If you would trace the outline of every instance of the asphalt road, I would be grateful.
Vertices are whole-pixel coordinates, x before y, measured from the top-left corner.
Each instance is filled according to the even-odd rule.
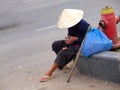
[[[53,51],[52,53],[51,46],[52,42],[59,39],[63,39],[66,36],[67,32],[66,30],[59,30],[56,26],[57,21],[59,15],[64,8],[71,8],[80,9],[84,10],[85,14],[84,15],[84,19],[91,23],[92,26],[96,26],[97,27],[98,22],[100,19],[100,12],[102,8],[106,6],[106,5],[114,8],[116,16],[120,14],[120,1],[118,0],[108,0],[104,1],[92,0],[52,0],[6,0],[0,0],[0,90],[55,90],[52,87],[48,88],[49,86],[41,84],[39,84],[39,79],[49,67],[52,63],[55,57],[55,55]],[[56,88],[60,87],[60,89],[58,90],[71,90],[76,89],[73,87],[70,88],[74,88],[72,89],[68,89],[69,85],[65,88],[64,86],[64,89],[59,86]],[[106,86],[106,90],[114,90],[111,88],[107,88],[107,84]],[[93,90],[100,90],[98,85],[98,87]],[[119,90],[118,88],[114,89],[115,90]],[[48,83],[48,85],[52,85],[50,84]],[[76,82],[80,83],[79,81]],[[119,25],[118,28],[120,27]],[[60,74],[62,73],[57,73]],[[86,90],[88,89],[83,89]]]

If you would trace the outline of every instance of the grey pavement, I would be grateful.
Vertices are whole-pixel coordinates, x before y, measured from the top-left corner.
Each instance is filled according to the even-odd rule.
[[[43,76],[44,74],[52,64],[56,56],[55,55],[53,51],[52,53],[51,46],[52,42],[59,39],[63,39],[66,36],[67,32],[66,30],[60,30],[56,27],[56,23],[59,15],[64,8],[72,8],[81,9],[85,11],[84,19],[91,23],[93,26],[97,26],[98,22],[100,18],[100,13],[101,9],[107,5],[113,7],[115,11],[116,15],[120,14],[120,4],[119,6],[120,1],[118,0],[107,0],[103,2],[104,1],[92,0],[59,0],[61,1],[55,0],[4,0],[0,0],[0,90],[120,90],[120,84],[110,83],[87,76],[80,74],[76,69],[73,75],[70,83],[67,83],[66,81],[68,77],[70,70],[66,71],[62,71],[56,70],[54,74],[54,78],[47,82],[43,83],[39,83],[39,78]],[[120,27],[118,23],[118,32]],[[70,63],[69,66],[71,68],[72,63]]]

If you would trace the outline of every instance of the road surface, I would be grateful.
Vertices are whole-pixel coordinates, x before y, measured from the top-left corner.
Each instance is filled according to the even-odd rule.
[[[117,16],[118,15],[120,14],[120,1],[118,0],[108,0],[104,1],[92,0],[41,0],[0,0],[0,90],[81,90],[120,90],[120,86],[117,84],[109,83],[79,74],[76,70],[72,77],[71,81],[70,83],[66,83],[67,78],[69,74],[69,71],[66,72],[62,71],[58,71],[58,70],[55,72],[54,79],[45,83],[41,83],[39,82],[39,78],[44,75],[45,71],[50,67],[54,60],[55,56],[54,52],[52,52],[51,47],[52,42],[59,39],[63,39],[66,35],[67,34],[67,30],[59,30],[56,26],[57,21],[59,15],[64,8],[71,8],[80,9],[84,10],[85,14],[84,15],[84,19],[91,23],[92,26],[96,26],[97,27],[98,22],[100,19],[100,13],[101,9],[107,5],[113,7]],[[120,25],[117,27],[120,28]]]

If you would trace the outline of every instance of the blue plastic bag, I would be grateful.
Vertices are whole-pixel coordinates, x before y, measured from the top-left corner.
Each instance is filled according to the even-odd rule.
[[[110,50],[111,49],[113,44],[111,40],[109,39],[108,38],[102,31],[96,28],[91,28],[91,30],[87,33],[84,43],[82,47],[82,51],[80,52],[84,55],[82,56],[88,57],[96,53],[102,52],[108,50]]]

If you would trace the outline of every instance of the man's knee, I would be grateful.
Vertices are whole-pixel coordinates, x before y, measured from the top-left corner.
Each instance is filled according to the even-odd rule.
[[[54,41],[52,44],[52,50],[55,51],[57,46],[57,41]]]

